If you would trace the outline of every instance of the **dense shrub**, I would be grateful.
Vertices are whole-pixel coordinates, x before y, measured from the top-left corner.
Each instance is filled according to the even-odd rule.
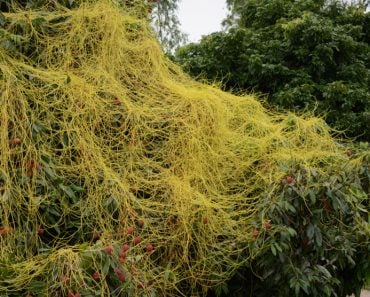
[[[369,201],[370,161],[368,153],[354,154],[352,161],[330,170],[325,174],[314,168],[309,169],[295,168],[288,171],[280,186],[266,193],[263,202],[260,206],[258,219],[254,222],[254,231],[255,241],[249,246],[253,256],[248,265],[238,271],[229,283],[219,287],[215,292],[217,296],[320,296],[339,296],[344,297],[354,293],[358,296],[370,272],[370,238]],[[361,166],[352,166],[357,163],[362,162]]]

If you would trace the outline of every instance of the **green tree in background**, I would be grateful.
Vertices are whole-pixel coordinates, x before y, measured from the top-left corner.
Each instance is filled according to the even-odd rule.
[[[182,44],[186,41],[186,36],[180,29],[180,23],[177,14],[179,0],[152,0],[148,3],[153,3],[155,7],[152,14],[153,18],[153,24],[155,32],[156,32],[160,42],[163,46],[166,52],[170,52]]]
[[[186,45],[178,50],[175,58],[191,75],[212,80],[221,80],[225,89],[237,91],[250,90],[268,94],[268,101],[280,108],[298,110],[308,108],[316,110],[317,114],[326,115],[327,122],[336,129],[345,130],[347,136],[369,141],[370,133],[368,126],[370,122],[370,13],[366,13],[366,6],[364,1],[349,5],[336,1],[331,2],[307,0],[298,1],[292,0],[228,0],[230,15],[224,22],[229,28],[228,32],[217,32],[203,38],[200,43]]]

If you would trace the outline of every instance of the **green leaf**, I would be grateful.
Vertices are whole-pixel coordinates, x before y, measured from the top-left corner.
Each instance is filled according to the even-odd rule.
[[[42,166],[43,171],[45,172],[48,177],[52,180],[55,180],[56,179],[56,175],[54,171],[51,169],[47,163],[42,162],[44,166]]]
[[[69,144],[69,138],[67,133],[64,133],[62,139],[63,144],[66,146],[70,145]]]
[[[324,292],[325,296],[332,296],[332,291],[331,287],[330,287],[326,285],[325,287],[324,285]]]
[[[331,199],[334,210],[337,211],[340,209],[342,209],[342,205],[340,200],[339,199],[338,200],[336,196],[332,195]]]
[[[312,240],[315,232],[314,225],[313,227],[312,223],[309,223],[308,227],[307,225],[306,233],[309,240]]]
[[[276,248],[279,252],[282,252],[282,249],[280,245],[279,244],[275,242],[274,244]]]
[[[41,248],[37,251],[39,251],[39,253],[48,254],[50,254],[51,250],[50,248]]]
[[[321,265],[317,265],[316,268],[324,275],[325,275],[326,278],[329,279],[331,278],[331,274],[325,267]]]
[[[276,249],[273,243],[270,248],[273,255],[276,256],[277,252],[276,253]]]
[[[165,280],[168,281],[173,282],[175,279],[175,274],[171,271],[165,271],[164,276]]]
[[[57,233],[59,236],[61,233],[61,231],[58,225],[56,225],[55,224],[54,229]]]
[[[1,41],[1,46],[6,50],[12,52],[16,52],[17,48],[15,47],[14,43],[9,40],[5,40]]]
[[[33,131],[37,134],[41,133],[43,129],[44,129],[42,125],[38,123],[33,123],[32,126]]]
[[[222,285],[222,290],[223,294],[227,296],[229,292],[229,289],[227,284],[225,283],[223,284]]]
[[[30,291],[34,294],[41,294],[46,288],[46,283],[43,281],[32,280],[29,286]]]
[[[294,288],[296,297],[297,296],[299,296],[300,288],[300,284],[297,282],[296,281]]]
[[[25,40],[25,38],[23,36],[14,34],[10,34],[9,36],[10,40],[12,40],[14,43],[19,45],[21,42]]]
[[[46,164],[50,165],[48,164],[51,163],[51,157],[47,155],[42,155],[41,158],[41,163],[42,161],[44,165]]]
[[[108,257],[103,257],[103,262],[104,260],[102,270],[103,275],[108,275],[109,270],[111,262],[110,264],[110,258]]]
[[[322,237],[321,230],[318,228],[316,228],[315,231],[315,241],[317,245],[317,246],[321,247],[322,245]]]
[[[104,201],[104,205],[109,211],[113,212],[117,210],[118,206],[117,200],[115,196],[111,196],[109,197]]]
[[[309,190],[308,193],[311,203],[314,204],[316,203],[316,197],[315,193],[311,190]]]
[[[37,27],[35,28],[39,28],[41,27],[46,23],[46,19],[42,17],[38,17],[33,20],[32,21],[33,26]]]
[[[350,255],[347,255],[346,257],[349,263],[354,266],[356,265],[356,263]]]
[[[48,207],[48,211],[49,213],[55,215],[53,216],[59,217],[60,215],[60,213],[52,206],[50,207]]]
[[[4,14],[0,12],[0,26],[3,27],[4,26],[6,22],[6,18]]]
[[[297,233],[293,228],[289,227],[286,228],[286,229],[289,234],[291,237],[295,237],[297,234]]]
[[[64,192],[73,202],[74,203],[76,203],[77,199],[77,198],[73,190],[68,186],[66,186],[62,184],[59,185],[59,186]]]
[[[296,213],[296,210],[293,205],[286,201],[285,203],[285,207],[286,209],[291,211],[292,213]]]
[[[84,192],[85,190],[85,189],[81,187],[74,184],[71,184],[70,187],[74,190],[72,191],[79,192]]]
[[[63,183],[64,179],[62,177],[58,176],[55,175],[55,176],[52,181],[52,182],[54,186],[58,186]]]

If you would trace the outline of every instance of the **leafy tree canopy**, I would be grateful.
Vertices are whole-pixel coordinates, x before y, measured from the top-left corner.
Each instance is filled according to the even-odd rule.
[[[180,29],[180,23],[177,14],[179,0],[162,0],[154,1],[148,1],[153,3],[155,3],[155,9],[153,12],[153,25],[158,37],[166,52],[170,52],[186,41],[186,36]]]
[[[225,88],[230,90],[252,90],[267,94],[269,102],[281,108],[298,110],[308,108],[314,108],[318,114],[325,114],[327,122],[335,128],[346,131],[346,135],[369,141],[370,131],[367,129],[370,117],[370,13],[366,12],[366,5],[360,2],[349,5],[334,1],[330,2],[305,0],[300,1],[288,0],[229,0],[230,15],[224,23],[229,26],[228,32],[217,32],[203,38],[199,44],[189,44],[178,50],[175,58],[192,76],[199,76],[211,80],[221,80]]]

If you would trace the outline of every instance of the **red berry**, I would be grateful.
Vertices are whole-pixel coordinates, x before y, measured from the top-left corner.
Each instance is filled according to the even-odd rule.
[[[123,244],[121,249],[123,250],[121,251],[128,251],[129,249],[129,245],[127,244]]]
[[[82,101],[78,101],[77,100],[76,105],[78,108],[83,108],[84,107],[84,103]]]
[[[0,236],[5,237],[9,235],[9,234],[13,232],[13,228],[11,227],[0,227]]]
[[[43,236],[45,233],[45,229],[40,226],[38,228],[38,234],[39,236]]]
[[[113,247],[111,246],[107,246],[105,249],[105,254],[107,255],[111,255],[113,251]]]
[[[114,271],[117,276],[121,275],[122,273],[121,269],[119,268],[115,268]]]
[[[36,161],[34,160],[30,160],[32,161],[28,162],[27,167],[32,170],[35,169],[39,170],[41,169],[41,165]]]
[[[133,243],[136,245],[138,244],[142,241],[141,237],[136,237],[133,239]]]
[[[264,223],[264,227],[267,231],[268,230],[271,228],[271,224],[270,221],[268,221]]]
[[[99,240],[101,236],[101,232],[94,232],[93,234],[93,238],[94,242],[95,240]]]
[[[204,217],[206,218],[203,218],[203,224],[208,224],[209,222],[209,221],[208,217]]]
[[[252,234],[254,238],[257,238],[259,235],[259,231],[257,229],[253,229]]]
[[[119,254],[119,257],[122,258],[126,259],[127,255],[125,251],[121,251]]]
[[[133,227],[128,227],[127,230],[127,234],[133,234],[135,230]]]
[[[69,277],[68,277],[64,275],[63,275],[61,276],[60,277],[60,282],[64,285],[68,284],[69,282]]]
[[[148,244],[146,247],[146,251],[148,252],[152,252],[154,249],[154,248],[152,244]]]
[[[100,273],[97,271],[93,273],[92,277],[95,281],[99,281],[101,277]]]
[[[123,274],[119,274],[118,277],[121,282],[124,282],[126,280],[126,276]]]
[[[171,226],[172,225],[176,224],[176,219],[175,218],[171,216],[171,218],[170,216],[167,220],[167,225]]]
[[[290,176],[288,176],[286,177],[286,181],[288,184],[292,184],[294,182],[294,178]]]
[[[140,219],[140,220],[137,221],[137,225],[140,227],[143,227],[144,225],[144,221]]]
[[[113,100],[112,103],[114,105],[121,105],[121,101],[117,98]]]
[[[9,144],[12,145],[20,145],[22,142],[20,138],[12,138],[14,139],[9,140]]]
[[[154,280],[149,280],[147,283],[148,286],[150,286],[154,284]]]
[[[137,288],[142,289],[143,287],[143,286],[140,282],[138,285],[137,283]]]
[[[353,155],[352,151],[347,151],[346,154],[349,158],[350,157]]]
[[[119,263],[122,264],[126,263],[125,262],[126,258],[120,257],[119,259]]]
[[[124,282],[126,279],[126,277],[123,273],[121,269],[117,268],[115,268],[114,271],[118,277],[118,279],[122,282]]]

